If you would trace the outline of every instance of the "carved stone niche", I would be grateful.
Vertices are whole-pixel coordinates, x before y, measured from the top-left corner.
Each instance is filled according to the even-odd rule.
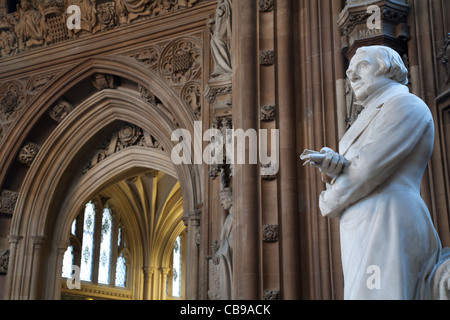
[[[405,1],[401,0],[374,0],[370,1],[352,0],[347,0],[345,7],[338,17],[338,25],[342,31],[341,44],[343,52],[349,61],[359,47],[370,45],[385,45],[390,47],[399,52],[401,56],[407,52],[407,42],[409,39],[409,29],[407,25],[407,19],[409,7]]]

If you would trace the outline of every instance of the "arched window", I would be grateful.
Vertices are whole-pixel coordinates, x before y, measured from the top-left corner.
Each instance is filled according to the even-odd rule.
[[[126,244],[124,232],[119,220],[108,203],[101,207],[92,202],[87,203],[82,213],[73,221],[71,229],[70,243],[63,257],[62,274],[63,278],[72,278],[72,266],[78,266],[80,271],[80,280],[86,282],[96,285],[105,285],[112,288],[127,288],[129,268],[127,264],[130,260]]]

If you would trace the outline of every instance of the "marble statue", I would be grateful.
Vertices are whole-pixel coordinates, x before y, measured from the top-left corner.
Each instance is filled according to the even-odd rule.
[[[232,74],[231,52],[232,8],[232,0],[219,0],[218,6],[216,12],[216,16],[214,20],[215,24],[215,29],[213,33],[212,32],[211,47],[212,55],[214,59],[215,65],[214,71],[211,75],[212,78]]]
[[[219,292],[217,296],[218,300],[228,300],[232,299],[232,274],[233,270],[232,265],[232,236],[233,224],[232,220],[233,204],[233,200],[231,188],[225,188],[220,191],[220,198],[223,207],[228,214],[222,228],[220,239],[219,248],[212,258],[217,261],[219,265]]]
[[[434,124],[430,110],[422,100],[409,92],[407,71],[401,58],[394,50],[383,46],[361,47],[356,53],[350,63],[347,74],[356,97],[364,109],[339,143],[339,153],[326,147],[318,152],[306,149],[301,158],[321,172],[327,188],[320,194],[319,205],[323,217],[340,218],[341,257],[344,275],[344,299],[392,299],[396,300],[423,299],[434,299],[432,285],[444,287],[449,284],[448,260],[444,262],[447,249],[443,249],[427,208],[420,194],[421,179],[432,154],[434,138]],[[438,279],[432,277],[440,266],[438,274],[448,278]]]

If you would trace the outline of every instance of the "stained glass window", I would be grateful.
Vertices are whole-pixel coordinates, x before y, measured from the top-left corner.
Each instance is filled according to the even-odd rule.
[[[83,234],[82,249],[81,258],[80,275],[80,279],[84,281],[91,281],[92,274],[93,258],[94,237],[95,217],[95,207],[93,203],[87,203],[84,214],[84,225]]]
[[[123,254],[123,251],[118,258],[117,260],[116,271],[116,277],[115,285],[118,287],[126,287],[127,271],[127,267],[126,262],[127,264],[126,258]]]
[[[83,214],[73,221],[70,231],[73,243],[69,246],[63,256],[62,277],[69,278],[72,276],[72,265],[80,266],[80,280],[100,284],[126,288],[128,275],[127,264],[127,258],[121,251],[126,248],[126,243],[123,229],[119,221],[115,223],[115,217],[113,217],[113,211],[108,203],[103,207],[99,208],[92,202],[88,202],[85,207]],[[115,272],[111,269],[116,262]],[[101,211],[101,216],[95,216]],[[77,219],[83,219],[78,224]]]
[[[63,259],[62,276],[66,278],[71,278],[72,274],[72,266],[74,263],[73,246],[69,246],[64,254]]]
[[[109,208],[105,208],[103,212],[101,234],[100,254],[99,261],[99,267],[98,282],[102,284],[109,284],[110,278],[111,253],[112,235],[112,217],[111,212]]]
[[[176,240],[174,245],[173,258],[173,275],[172,296],[175,297],[180,297],[181,295],[181,237],[179,236]]]

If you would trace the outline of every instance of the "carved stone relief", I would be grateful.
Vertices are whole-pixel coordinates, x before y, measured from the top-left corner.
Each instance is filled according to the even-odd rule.
[[[278,225],[264,225],[262,230],[263,240],[265,242],[274,242],[278,241]]]
[[[2,190],[0,193],[0,213],[6,214],[13,215],[15,207],[19,194],[15,192],[7,190]]]
[[[190,107],[194,113],[197,118],[200,118],[201,114],[201,101],[200,82],[198,81],[191,81],[186,84],[182,90],[181,95],[182,98],[186,105]]]
[[[263,300],[280,300],[280,291],[276,290],[264,290],[263,295]]]
[[[173,84],[178,85],[186,83],[192,80],[198,80],[201,76],[201,68],[202,64],[201,57],[201,47],[196,44],[193,39],[185,38],[180,38],[167,45],[161,55],[161,58],[159,63],[159,67],[161,75]]]
[[[0,250],[0,275],[8,274],[7,273],[8,269],[10,252],[9,249],[5,249],[7,250]]]
[[[263,121],[268,122],[275,121],[276,117],[276,106],[274,105],[263,105],[265,106],[261,106],[261,121]]]
[[[450,56],[449,52],[450,50],[450,33],[448,33],[443,45],[440,49],[439,53],[437,57],[438,61],[444,66],[446,73],[446,84],[450,83],[450,60],[449,62]]]
[[[156,139],[142,129],[132,124],[125,124],[99,145],[98,149],[95,150],[93,155],[88,160],[82,171],[83,174],[87,173],[92,168],[105,159],[115,153],[133,146],[140,146],[164,151],[164,149]]]
[[[264,66],[269,66],[274,64],[275,62],[275,54],[274,50],[261,50],[260,53],[260,64]]]
[[[49,112],[49,116],[55,121],[59,123],[63,121],[74,109],[75,107],[71,104],[65,100],[61,100],[54,105]]]
[[[36,144],[27,141],[21,149],[17,158],[19,162],[29,167],[30,167],[32,163],[37,155],[39,151],[40,147]]]
[[[16,12],[8,14],[5,7],[0,10],[0,57],[14,55],[27,50],[48,45],[66,40],[71,38],[89,35],[115,28],[121,25],[147,19],[178,10],[189,8],[203,0],[156,0],[152,1],[130,0],[53,0],[42,2],[27,0],[21,0]],[[80,8],[81,16],[81,28],[70,30],[66,25],[67,16],[64,9],[71,5],[76,5]]]
[[[269,12],[273,11],[274,4],[274,0],[259,0],[259,5],[261,13],[262,12]]]
[[[116,76],[107,74],[98,73],[92,76],[92,83],[97,90],[102,91],[100,90],[111,89],[116,89],[118,85],[118,79]]]
[[[10,122],[14,120],[24,105],[26,100],[26,95],[24,91],[24,86],[22,82],[18,81],[12,81],[0,87],[0,121],[5,122]]]

